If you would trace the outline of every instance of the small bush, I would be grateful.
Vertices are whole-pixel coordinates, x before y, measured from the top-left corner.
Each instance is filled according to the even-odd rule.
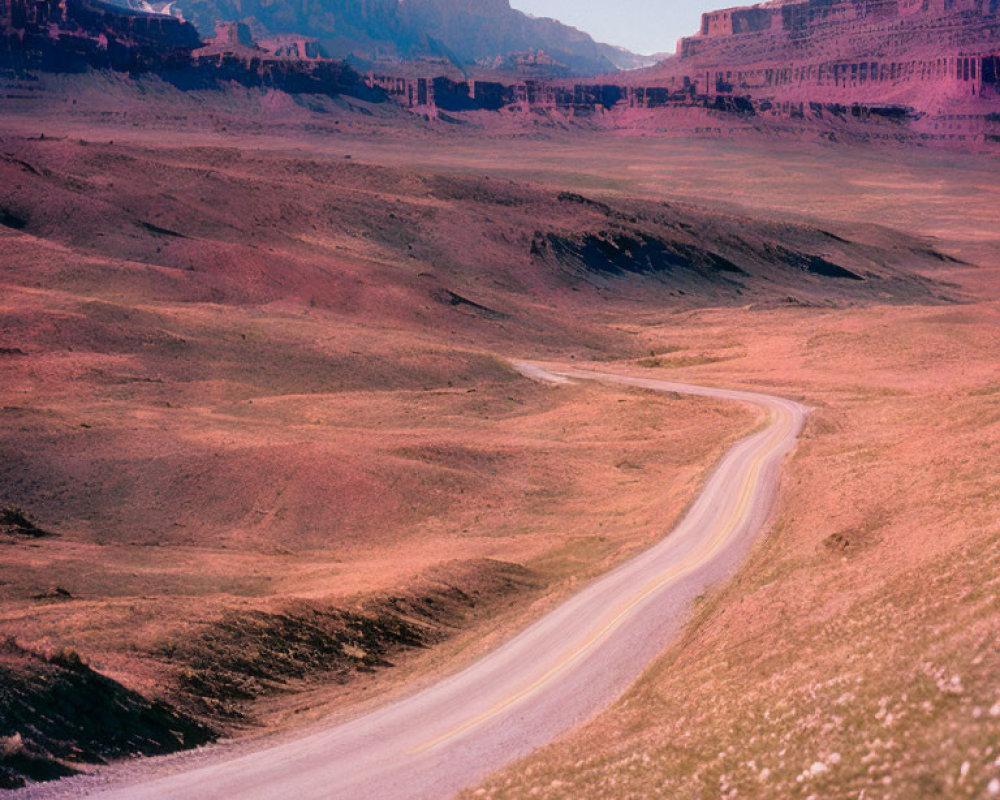
[[[68,647],[63,647],[49,656],[48,661],[52,664],[73,670],[80,670],[85,669],[86,665],[79,653],[75,649]]]
[[[0,737],[0,758],[9,758],[20,754],[24,748],[24,743],[20,732],[15,732],[12,736]]]

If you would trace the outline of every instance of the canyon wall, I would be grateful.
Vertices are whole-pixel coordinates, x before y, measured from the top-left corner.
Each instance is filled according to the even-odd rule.
[[[613,125],[625,128],[642,120],[644,112],[657,112],[662,123],[698,109],[708,121],[718,114],[789,121],[821,132],[878,123],[879,135],[943,141],[1000,143],[1000,0],[781,0],[756,6],[725,9],[705,14],[698,34],[680,41],[677,56],[654,67],[616,75],[589,84],[560,81],[507,81],[503,82],[423,80],[423,84],[373,73],[369,80],[409,107],[437,107],[450,112],[466,107],[540,113],[556,111],[576,116],[607,112]]]
[[[201,42],[193,26],[168,15],[127,11],[93,0],[0,0],[0,63],[20,69],[79,70],[92,67],[132,71],[154,70],[181,88],[213,88],[230,83],[302,94],[351,95],[379,102],[387,99],[425,116],[464,112],[503,112],[510,124],[563,123],[572,120],[619,130],[722,133],[759,129],[772,122],[779,127],[834,139],[843,133],[871,138],[1000,145],[1000,0],[787,0],[705,14],[699,33],[680,42],[677,56],[651,68],[582,81],[552,78],[551,59],[538,51],[509,55],[536,78],[489,66],[460,71],[449,58],[382,64],[363,79],[342,61],[326,58],[320,40],[294,32],[255,39],[255,21],[218,23],[215,38]],[[386,11],[377,3],[365,9],[376,16]]]
[[[327,56],[369,65],[438,57],[458,68],[505,63],[517,54],[543,51],[560,72],[571,75],[595,74],[647,63],[630,52],[594,41],[589,35],[551,19],[533,18],[511,8],[508,0],[322,0],[298,0],[294,3],[271,0],[174,0],[170,8],[192,21],[204,36],[210,36],[217,23],[253,19],[255,35],[262,39],[278,34],[300,34],[316,39]],[[141,0],[116,0],[124,4]]]
[[[642,79],[673,86],[686,78],[699,83],[706,93],[759,96],[781,101],[820,102],[906,102],[926,111],[960,97],[992,97],[997,94],[1000,57],[1000,2],[996,0],[785,0],[753,7],[728,9],[705,14],[699,34],[680,41],[678,58],[643,73]]]
[[[193,26],[169,16],[122,10],[95,0],[0,0],[0,63],[14,68],[59,71],[81,71],[89,67],[131,71],[178,68],[187,64],[190,54],[201,42]]]
[[[132,73],[154,72],[181,89],[217,89],[231,83],[250,88],[278,89],[293,94],[349,95],[375,101],[384,101],[384,92],[369,87],[345,62],[319,58],[314,40],[299,36],[282,36],[258,45],[244,23],[221,23],[215,38],[203,43],[193,25],[169,15],[130,10],[93,0],[0,0],[0,66],[17,73],[36,71],[73,72],[101,69]]]

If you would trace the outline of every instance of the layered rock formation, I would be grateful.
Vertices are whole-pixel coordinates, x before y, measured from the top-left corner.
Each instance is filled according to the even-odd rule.
[[[258,46],[246,25],[235,23],[220,24],[216,37],[204,44],[191,24],[169,15],[124,9],[94,0],[0,0],[0,66],[16,71],[80,72],[90,68],[115,70],[132,73],[155,72],[182,89],[215,88],[230,82],[249,87],[274,88],[292,93],[345,94],[376,100],[385,99],[382,92],[367,86],[356,72],[340,61],[319,58],[315,42],[305,37],[283,36]]]
[[[1000,20],[998,0],[781,0],[759,6],[723,10],[704,15],[700,34],[681,41],[677,59],[645,74],[673,84],[687,77],[710,93],[767,96],[780,101],[865,102],[911,103],[924,109],[938,99],[997,95],[1000,58]]]
[[[652,85],[677,91],[686,88],[717,103],[744,98],[757,113],[820,122],[831,117],[896,119],[921,138],[1000,142],[1000,4],[997,0],[778,0],[754,7],[726,9],[704,15],[700,33],[680,42],[677,58],[630,78],[631,85]]]
[[[588,34],[550,19],[533,18],[511,8],[508,0],[308,0],[294,3],[269,0],[177,0],[170,8],[193,22],[204,35],[209,36],[219,22],[249,19],[259,39],[278,34],[299,34],[317,39],[326,55],[335,58],[351,58],[365,65],[438,57],[460,68],[486,64],[517,67],[518,58],[540,51],[553,67],[547,76],[595,74],[643,65],[643,60],[624,50],[595,42]],[[144,0],[120,0],[135,3]]]
[[[231,82],[250,88],[277,89],[291,94],[348,95],[374,101],[383,101],[386,97],[380,89],[368,86],[352,68],[342,61],[321,58],[317,43],[308,37],[285,35],[257,42],[253,37],[248,26],[242,23],[219,23],[215,37],[191,54],[190,63],[183,71],[167,77],[184,89],[217,85],[221,82]]]
[[[467,69],[457,55],[378,64],[363,81],[345,62],[327,58],[323,40],[293,32],[255,39],[254,32],[265,28],[258,18],[218,23],[215,37],[203,46],[192,26],[166,14],[125,11],[91,0],[0,0],[0,54],[5,62],[24,68],[64,70],[92,66],[133,71],[154,69],[182,88],[209,88],[225,81],[298,93],[351,94],[373,100],[389,98],[422,114],[486,110],[526,116],[531,124],[540,116],[583,119],[611,128],[720,134],[761,128],[761,120],[773,120],[782,130],[835,138],[843,133],[871,138],[1000,144],[1000,0],[785,0],[705,14],[699,33],[681,41],[677,55],[653,68],[584,81],[546,77],[571,70],[541,50],[513,53]],[[404,18],[431,25],[430,9],[447,0],[418,0],[404,4],[372,0],[351,12],[372,24]],[[485,26],[486,13],[508,11],[507,0],[477,0],[460,14],[485,15],[467,31],[471,37]],[[299,11],[284,4],[269,7],[267,13],[298,19]]]
[[[705,14],[699,34],[680,41],[677,56],[649,69],[638,70],[590,84],[531,80],[498,84],[469,80],[465,86],[439,78],[422,88],[414,82],[372,75],[369,80],[409,105],[437,105],[448,111],[470,105],[481,108],[541,112],[553,110],[576,115],[610,111],[615,125],[629,128],[655,111],[664,125],[672,116],[698,109],[705,113],[777,118],[827,133],[865,123],[879,123],[879,136],[1000,143],[1000,0],[778,0],[753,7],[727,9]]]
[[[179,68],[187,64],[191,53],[201,42],[193,26],[168,16],[119,9],[95,0],[0,0],[0,62],[16,68],[61,71],[77,71],[90,67],[132,71]]]

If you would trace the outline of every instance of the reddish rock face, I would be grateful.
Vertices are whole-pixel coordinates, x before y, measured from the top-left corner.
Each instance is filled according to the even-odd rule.
[[[0,0],[0,61],[17,67],[62,70],[92,66],[131,71],[158,70],[182,88],[209,88],[233,81],[246,86],[276,88],[292,93],[351,94],[376,101],[389,98],[422,114],[482,110],[568,115],[616,129],[687,130],[696,134],[757,129],[760,119],[776,118],[783,130],[835,138],[843,134],[874,138],[1000,145],[1000,0],[781,0],[752,7],[725,9],[704,15],[699,33],[680,42],[677,56],[648,69],[580,82],[550,77],[564,70],[546,51],[529,50],[462,72],[447,58],[384,63],[369,73],[366,86],[346,64],[323,57],[323,42],[294,32],[253,40],[252,29],[260,20],[219,23],[215,38],[200,48],[194,28],[169,16],[128,12],[91,0]],[[406,8],[423,26],[442,23],[458,30],[463,24],[449,0],[429,0]],[[375,3],[356,9],[367,22],[381,20],[388,8]],[[481,16],[507,8],[506,0],[464,7]]]
[[[704,15],[700,34],[680,41],[677,59],[646,73],[647,82],[670,85],[687,78],[708,94],[741,94],[781,101],[910,104],[924,111],[960,97],[997,97],[1000,56],[1000,20],[997,0],[780,0],[757,7],[725,9]]]
[[[879,128],[877,138],[911,137],[926,141],[1000,143],[1000,0],[780,0],[751,7],[729,8],[705,14],[698,34],[680,41],[677,56],[649,69],[621,74],[591,85],[552,81],[469,82],[468,88],[440,85],[440,80],[429,90],[412,81],[372,76],[372,81],[406,104],[459,110],[468,95],[478,107],[533,111],[554,109],[576,114],[607,110],[615,127],[626,128],[643,122],[643,116],[655,111],[665,123],[671,113],[778,118],[830,137],[844,130]]]
[[[818,121],[833,116],[903,121],[921,138],[1000,143],[1000,2],[996,0],[777,0],[757,6],[727,9],[705,14],[698,34],[680,41],[677,58],[628,76],[633,87],[656,87],[674,92],[688,90],[717,106],[739,102],[749,103],[756,113]]]
[[[365,86],[358,75],[343,62],[318,58],[314,39],[286,35],[259,45],[254,41],[249,26],[243,23],[220,23],[216,37],[207,44],[201,42],[193,25],[168,15],[133,11],[94,0],[0,0],[0,66],[15,72],[82,72],[89,68],[135,73],[152,72],[159,74],[181,89],[216,88],[231,82],[248,87],[274,88],[291,93],[348,94],[380,101],[384,95]]]
[[[194,27],[170,16],[124,10],[95,0],[0,0],[0,60],[16,68],[68,71],[77,71],[89,67],[136,71],[174,68],[187,64],[192,50],[201,43]]]
[[[328,57],[351,58],[356,63],[371,65],[437,58],[461,67],[497,62],[516,67],[519,59],[542,49],[553,61],[548,76],[592,74],[644,62],[633,54],[595,41],[588,35],[550,19],[533,18],[511,8],[508,0],[305,0],[293,1],[253,0],[180,0],[174,6],[207,37],[218,23],[251,18],[258,40],[287,33],[314,38]],[[539,66],[529,57],[529,72]]]

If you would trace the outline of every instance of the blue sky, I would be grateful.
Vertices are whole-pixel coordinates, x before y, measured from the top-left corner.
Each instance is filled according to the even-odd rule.
[[[538,16],[552,17],[589,33],[597,40],[626,47],[636,52],[645,53],[673,51],[678,38],[694,33],[699,28],[701,12],[739,4],[733,0],[510,0],[513,7]]]

